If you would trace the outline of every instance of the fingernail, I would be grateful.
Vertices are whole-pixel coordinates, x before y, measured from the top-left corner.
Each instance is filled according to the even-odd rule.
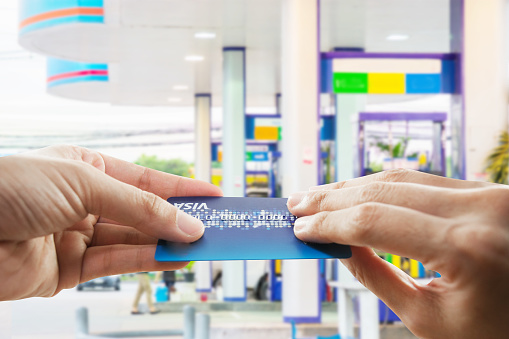
[[[188,214],[180,210],[177,213],[177,225],[180,230],[185,233],[191,236],[199,235],[203,232],[204,226],[202,222],[199,219],[195,218]]]
[[[290,195],[288,199],[287,206],[290,208],[296,207],[297,205],[301,203],[304,198],[307,194],[307,192],[298,192]]]
[[[306,227],[308,222],[310,219],[310,217],[301,217],[297,219],[294,224],[294,232],[298,233],[299,232],[303,231]]]

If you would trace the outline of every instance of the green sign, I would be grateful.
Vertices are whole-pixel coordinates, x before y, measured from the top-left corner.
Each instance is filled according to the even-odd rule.
[[[368,73],[333,73],[333,89],[334,93],[368,93]]]

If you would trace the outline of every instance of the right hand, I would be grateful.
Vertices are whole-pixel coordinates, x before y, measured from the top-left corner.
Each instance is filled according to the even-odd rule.
[[[506,338],[509,334],[509,190],[507,186],[449,179],[407,170],[396,170],[314,188],[308,192],[302,192],[291,195],[288,201],[289,210],[298,217],[294,228],[296,236],[304,241],[328,243],[332,242],[352,245],[353,257],[342,261],[355,277],[389,306],[416,336],[423,338]],[[439,272],[442,276],[425,285],[419,283],[402,271],[379,257],[371,248],[421,261],[426,268]]]

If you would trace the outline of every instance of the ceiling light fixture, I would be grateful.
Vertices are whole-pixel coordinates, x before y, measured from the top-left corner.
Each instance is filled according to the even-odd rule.
[[[401,41],[408,40],[409,38],[409,36],[404,34],[391,34],[386,37],[386,40],[391,41]]]
[[[194,62],[199,61],[203,61],[204,59],[204,57],[199,55],[188,55],[190,56],[186,56],[185,59],[187,61]]]
[[[181,102],[182,100],[181,98],[173,97],[169,97],[167,100],[168,102],[173,103]]]
[[[216,33],[212,32],[196,32],[194,35],[195,38],[200,39],[214,39],[216,37]]]
[[[173,90],[182,91],[188,90],[189,88],[188,86],[184,85],[175,85],[174,87],[173,85]]]

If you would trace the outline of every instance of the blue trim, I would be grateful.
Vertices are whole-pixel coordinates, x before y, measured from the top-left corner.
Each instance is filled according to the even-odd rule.
[[[283,317],[283,322],[288,323],[295,322],[296,324],[301,323],[319,323],[321,322],[321,318],[320,316],[316,317],[285,317],[287,316]]]
[[[456,62],[452,60],[442,60],[442,64],[441,85],[441,93],[456,93],[456,85],[455,87],[456,79]]]
[[[369,52],[368,53],[350,52],[322,52],[321,55],[322,58],[336,59],[346,58],[351,59],[351,58],[378,59],[388,58],[393,59],[430,59],[451,60],[455,60],[457,56],[453,53],[387,53],[383,52],[379,53],[377,52],[373,53]]]
[[[246,117],[255,118],[259,118],[274,119],[281,118],[281,115],[279,114],[260,114],[246,113]]]
[[[333,93],[333,78],[332,59],[321,59],[321,82],[320,80],[321,93]]]
[[[323,292],[322,290],[323,288],[322,283],[321,266],[320,268],[321,261],[322,259],[318,259],[317,267],[318,269],[318,289],[317,294],[318,292],[317,298],[318,302],[317,309],[318,309],[317,322],[321,323],[322,309],[322,301],[321,297]]]
[[[248,261],[244,260],[244,300],[247,300],[247,262]]]
[[[246,87],[247,83],[246,78],[246,56],[245,47],[239,47],[236,49],[229,49],[235,51],[242,51],[243,59],[243,87],[244,105],[243,109],[244,123],[244,131],[245,133],[246,117],[247,95]],[[246,261],[244,261],[244,289],[246,298],[247,300],[247,270]],[[244,178],[243,182],[244,188],[243,187],[244,196],[247,196],[246,191],[246,182],[245,178],[246,168],[246,163],[245,158],[243,162],[244,166]],[[246,152],[246,135],[244,135],[244,155]],[[225,49],[222,50],[225,51]]]
[[[335,52],[365,52],[364,48],[360,47],[334,47],[333,50]]]
[[[48,1],[44,0],[20,0],[19,17],[21,22],[26,19],[40,14],[69,8],[84,7],[103,7],[103,0],[52,0]]]
[[[210,93],[197,93],[196,92],[195,97],[209,97],[210,99],[211,95]]]
[[[280,106],[281,100],[281,93],[277,93],[276,96],[276,114],[280,116],[281,116],[281,112],[282,113],[279,108],[280,108],[281,104]]]
[[[47,83],[47,88],[50,88],[56,86],[80,82],[93,82],[91,81],[107,82],[108,80],[108,76],[103,76],[92,75],[88,76],[82,76],[57,80]]]
[[[327,140],[336,140],[335,121],[335,115],[331,115],[333,116],[323,116],[322,119],[322,125],[320,135],[321,133],[321,139],[322,141]]]
[[[426,121],[443,122],[447,120],[447,113],[437,112],[428,113],[424,112],[419,113],[397,112],[360,112],[358,116],[358,121]]]
[[[65,24],[76,23],[91,23],[104,24],[104,17],[96,15],[77,15],[75,16],[70,16],[52,19],[39,22],[26,26],[19,31],[19,35],[22,35],[32,31],[51,27]]]
[[[224,297],[223,300],[227,302],[244,302],[246,301],[246,297]]]
[[[245,52],[246,48],[244,47],[238,47],[232,46],[230,47],[223,47],[223,52],[228,51],[240,51]]]
[[[245,118],[245,139],[248,140],[254,140],[255,138],[255,117],[250,116],[246,115]]]
[[[77,62],[49,57],[47,60],[47,78],[57,75],[67,73],[83,71],[88,70],[108,70],[108,64],[101,64],[87,63]]]
[[[336,281],[337,283],[339,276],[339,259],[335,259],[334,261],[333,268],[333,275],[334,281]],[[333,291],[333,299],[336,303],[338,301],[338,297],[337,288],[334,288]]]
[[[213,285],[213,268],[211,260],[209,263],[210,273],[210,285],[212,291]],[[212,171],[212,169],[209,170]],[[210,176],[211,178],[211,175]]]
[[[208,293],[212,292],[212,289],[196,289],[196,292],[201,293]]]
[[[213,162],[216,161],[218,161],[218,144],[214,143],[211,143],[211,157]]]

